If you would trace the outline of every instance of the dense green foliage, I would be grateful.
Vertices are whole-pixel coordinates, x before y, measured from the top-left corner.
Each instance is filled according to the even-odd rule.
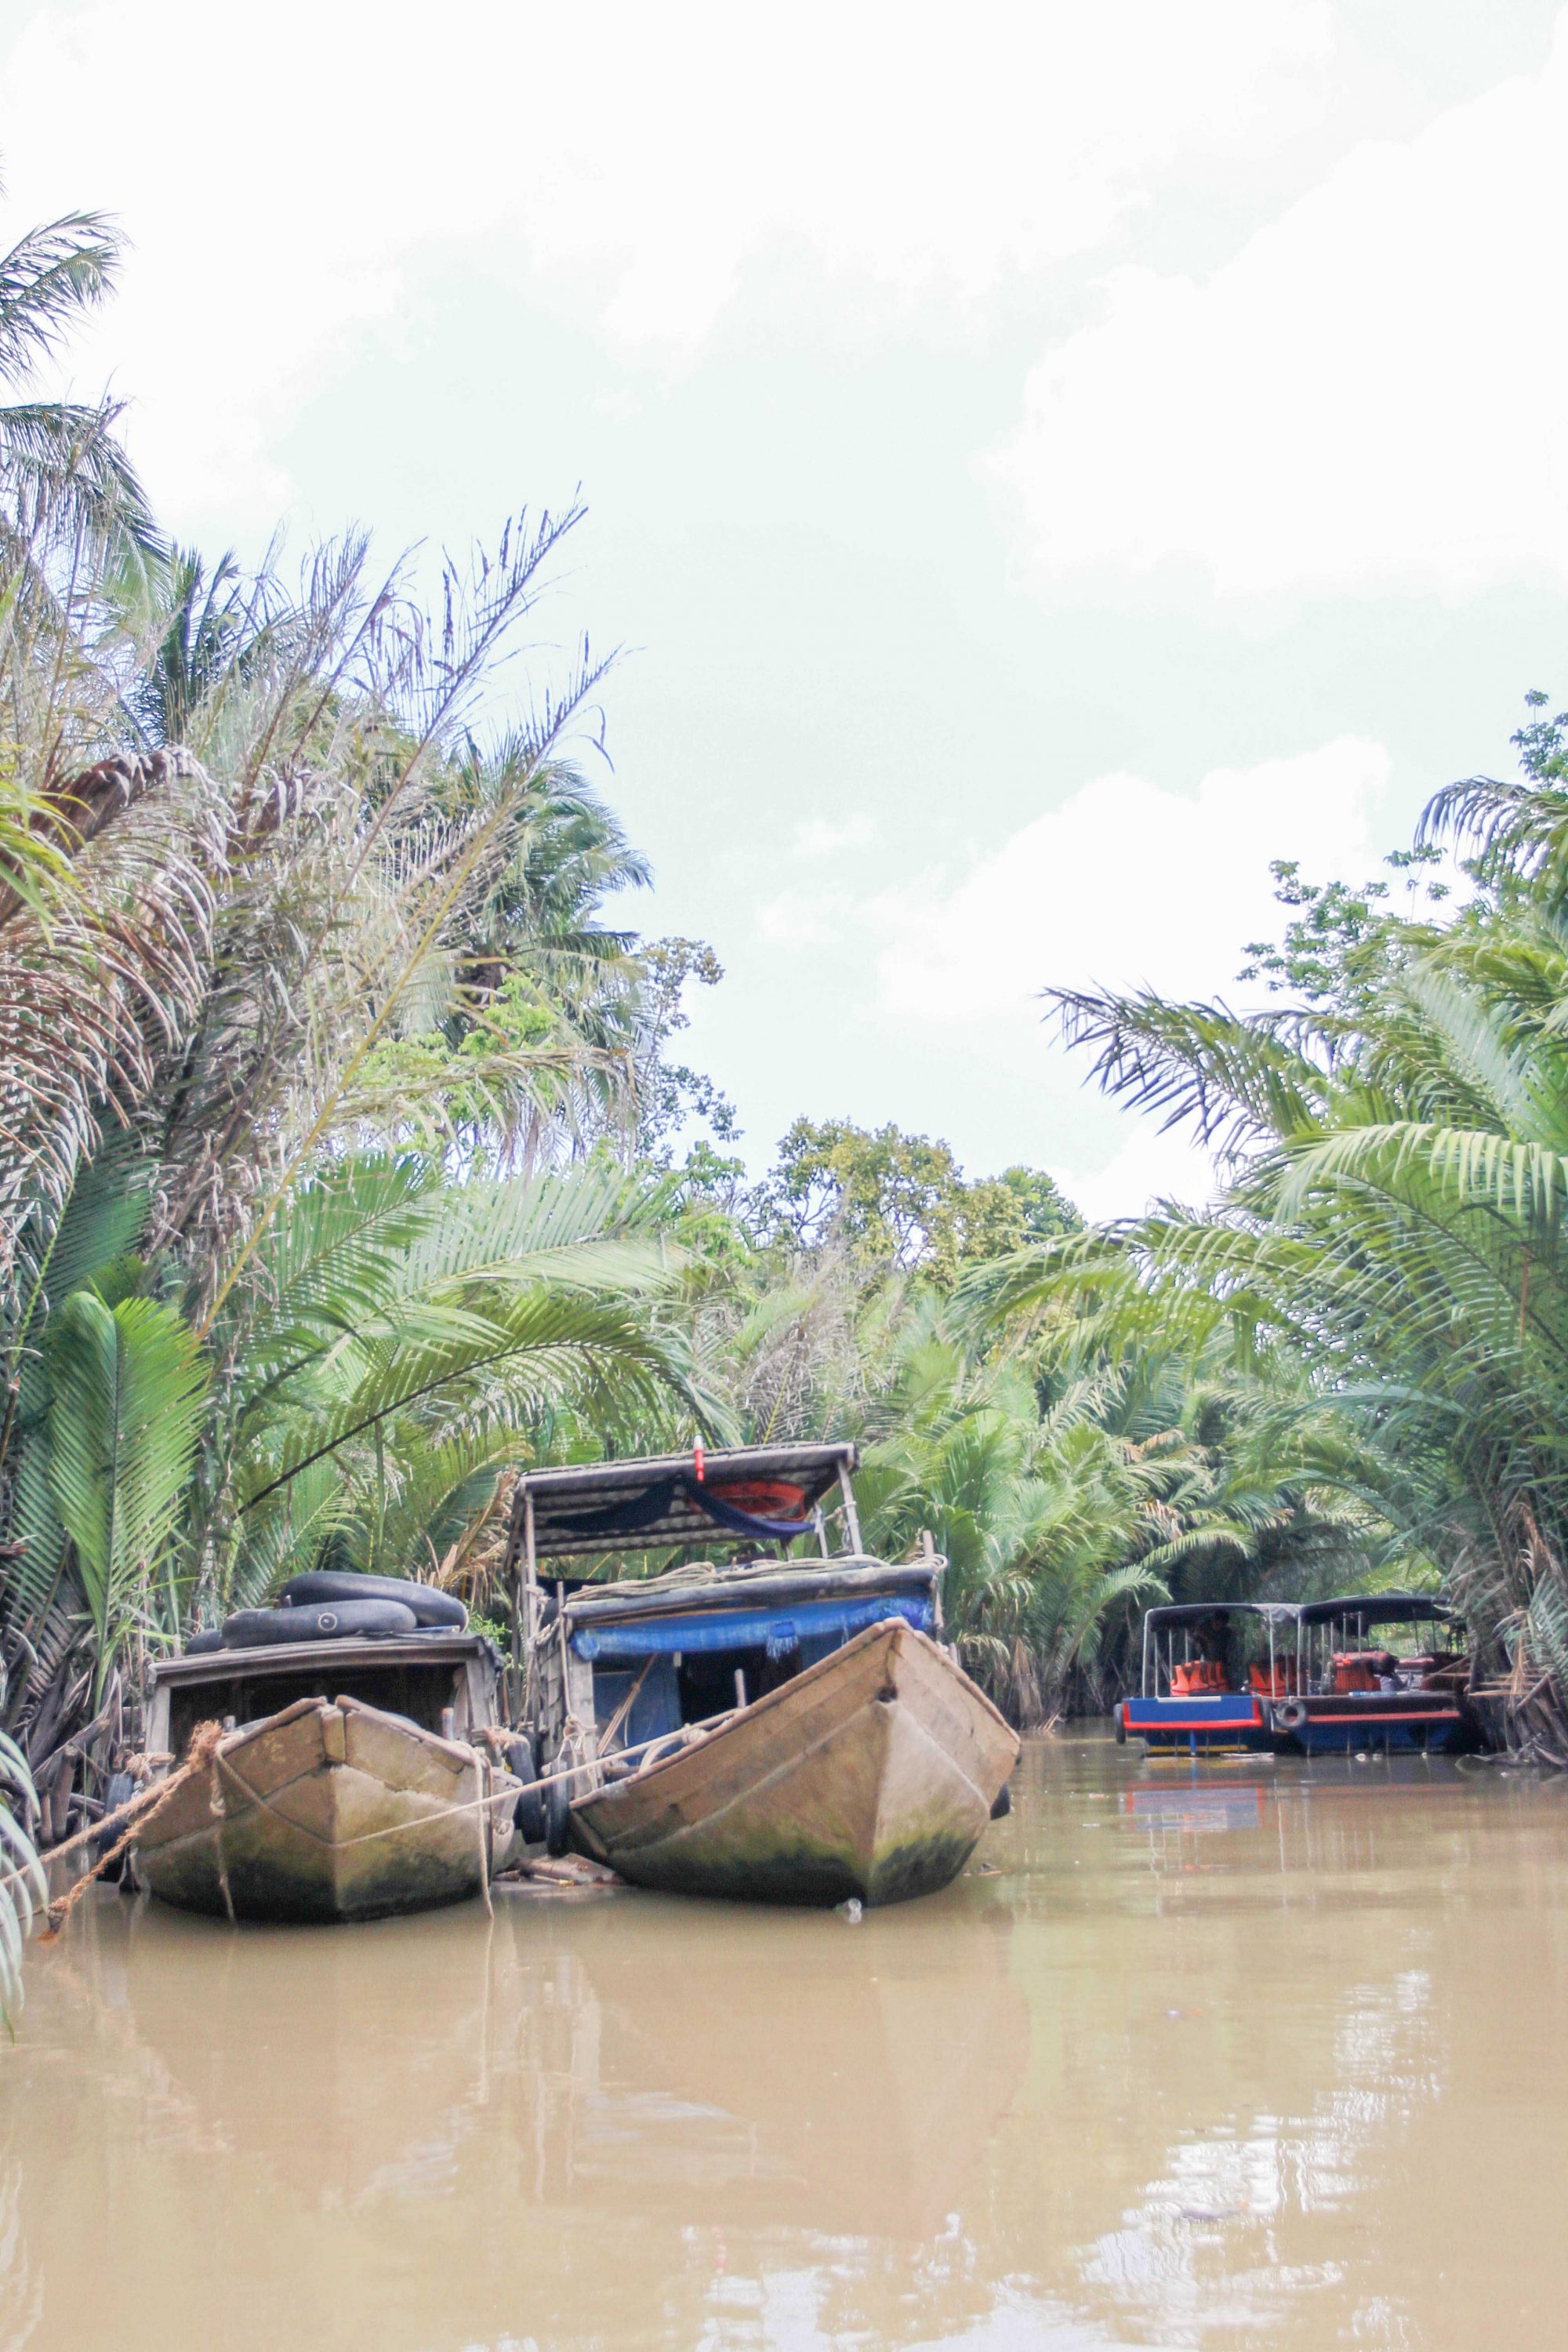
[[[21,1948],[37,1918],[44,1914],[47,1901],[47,1881],[25,1826],[36,1809],[36,1793],[25,1757],[15,1742],[0,1733],[0,2024],[13,2037],[15,2015],[22,1998]]]
[[[6,1107],[0,1172],[0,1339],[8,1396],[0,1446],[0,1714],[37,1772],[47,1832],[59,1834],[83,1758],[101,1767],[133,1718],[142,1656],[321,1558],[429,1568],[451,1561],[494,1499],[499,1465],[552,1446],[635,1443],[642,1428],[699,1425],[679,1324],[659,1308],[675,1278],[665,1188],[638,1163],[639,1073],[675,1016],[658,953],[603,921],[605,898],[647,878],[613,814],[574,762],[601,668],[584,648],[559,684],[530,679],[531,719],[509,719],[500,685],[577,513],[510,525],[493,550],[443,567],[428,610],[356,540],[315,551],[298,581],[163,548],[100,412],[92,466],[59,457],[74,410],[55,436],[0,418],[0,1079]],[[0,270],[0,362],[13,375],[107,286],[117,247],[103,225],[80,220],[26,238]]]

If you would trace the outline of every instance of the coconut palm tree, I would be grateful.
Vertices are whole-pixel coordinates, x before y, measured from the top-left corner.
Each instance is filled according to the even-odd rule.
[[[26,539],[45,519],[52,533],[68,539],[82,533],[123,556],[156,559],[162,545],[139,480],[113,431],[120,410],[111,402],[88,407],[69,401],[10,398],[0,403],[0,493]],[[73,213],[26,232],[0,260],[0,383],[12,394],[28,385],[45,362],[58,355],[72,327],[111,289],[123,248],[121,236],[102,214]]]

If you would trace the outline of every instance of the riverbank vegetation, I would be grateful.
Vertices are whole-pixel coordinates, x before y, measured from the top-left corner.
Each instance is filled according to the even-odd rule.
[[[1256,950],[1248,978],[1265,980],[1273,1002],[1253,1013],[1142,995],[1058,993],[1064,1034],[1093,1054],[1100,1082],[1118,1098],[1184,1125],[1217,1152],[1225,1180],[1218,1203],[1202,1214],[1167,1209],[1124,1226],[1039,1249],[1007,1272],[1003,1307],[1068,1313],[1113,1363],[1155,1344],[1252,1369],[1286,1354],[1310,1382],[1309,1416],[1331,1414],[1370,1466],[1389,1465],[1369,1489],[1397,1550],[1442,1579],[1479,1634],[1507,1660],[1511,1729],[1540,1756],[1568,1763],[1568,1509],[1563,1433],[1568,1360],[1568,721],[1536,693],[1515,740],[1518,775],[1459,781],[1430,802],[1415,849],[1390,864],[1419,887],[1403,913],[1389,892],[1310,885],[1282,867],[1281,894],[1293,914],[1280,947]],[[1428,877],[1445,850],[1459,858],[1458,903]]]
[[[1138,1606],[1161,1597],[1290,1595],[1445,1578],[1517,1670],[1520,1726],[1567,1755],[1568,1622],[1559,1408],[1568,1316],[1560,1211],[1568,1154],[1568,743],[1564,721],[1531,717],[1517,784],[1470,783],[1440,799],[1411,861],[1416,903],[1283,877],[1285,938],[1253,953],[1254,1013],[1105,996],[1058,997],[1058,1017],[1115,1096],[1191,1126],[1220,1157],[1219,1204],[1093,1232],[1039,1170],[971,1181],[931,1138],[803,1115],[755,1180],[739,1153],[736,1112],[680,1055],[687,992],[722,978],[702,942],[641,937],[624,916],[647,876],[595,767],[604,663],[585,646],[553,676],[539,668],[531,627],[580,510],[514,520],[488,548],[420,573],[354,537],[253,568],[168,544],[116,439],[114,413],[37,401],[27,375],[111,282],[119,247],[107,224],[81,215],[24,237],[0,275],[0,1727],[17,1740],[16,1807],[58,1837],[128,1736],[147,1657],[317,1563],[438,1575],[487,1612],[508,1475],[520,1463],[784,1438],[856,1437],[866,1539],[897,1556],[928,1529],[948,1557],[948,1618],[972,1671],[1025,1723],[1114,1694]],[[1438,843],[1469,858],[1459,902],[1433,895]]]

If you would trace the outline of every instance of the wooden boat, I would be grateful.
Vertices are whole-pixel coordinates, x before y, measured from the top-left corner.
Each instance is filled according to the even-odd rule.
[[[854,1448],[798,1446],[678,1457],[531,1474],[520,1481],[513,1531],[524,1562],[535,1751],[552,1777],[547,1831],[555,1850],[576,1849],[639,1885],[669,1892],[813,1905],[889,1903],[940,1889],[963,1869],[1000,1801],[1018,1752],[1017,1737],[940,1640],[940,1560],[934,1553],[895,1566],[860,1553],[849,1481]],[[541,1557],[731,1541],[737,1534],[784,1552],[796,1536],[816,1535],[816,1557],[759,1559],[610,1584],[562,1579],[549,1595],[538,1582]],[[850,1552],[827,1555],[822,1501],[832,1485]]]
[[[496,1724],[497,1659],[481,1636],[458,1632],[416,1634],[405,1640],[310,1640],[167,1660],[155,1669],[148,1740],[167,1770],[184,1758],[196,1724],[212,1719],[227,1726],[214,1755],[151,1818],[136,1846],[135,1874],[155,1896],[181,1908],[246,1920],[324,1922],[367,1919],[457,1902],[480,1894],[495,1872],[521,1853],[513,1822],[521,1782],[489,1754],[482,1735]]]
[[[945,1651],[900,1616],[874,1624],[773,1692],[640,1769],[576,1799],[570,1809],[574,1845],[636,1884],[665,1891],[830,1906],[854,1896],[870,1906],[937,1891],[956,1876],[973,1854],[1018,1753],[1017,1737]]]
[[[1479,1719],[1468,1701],[1470,1661],[1463,1648],[1445,1645],[1464,1629],[1455,1611],[1428,1595],[1389,1592],[1304,1603],[1262,1602],[1189,1603],[1151,1610],[1144,1620],[1141,1693],[1120,1703],[1114,1714],[1118,1738],[1138,1738],[1151,1753],[1194,1753],[1217,1749],[1305,1754],[1367,1749],[1449,1751],[1483,1745]],[[1395,1626],[1407,1629],[1402,1653],[1371,1637]]]

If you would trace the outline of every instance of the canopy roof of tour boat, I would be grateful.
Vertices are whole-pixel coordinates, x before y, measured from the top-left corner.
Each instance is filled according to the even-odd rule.
[[[1296,1622],[1300,1616],[1301,1604],[1249,1601],[1218,1601],[1153,1607],[1145,1613],[1145,1624],[1151,1628],[1178,1628],[1184,1625],[1194,1625],[1224,1614],[1255,1615],[1279,1622]]]
[[[1387,1623],[1462,1622],[1458,1612],[1429,1594],[1387,1591],[1367,1595],[1341,1597],[1316,1602],[1286,1602],[1247,1601],[1215,1601],[1155,1607],[1146,1612],[1146,1624],[1152,1630],[1194,1625],[1225,1614],[1251,1614],[1279,1624],[1314,1625],[1354,1620],[1363,1629]]]
[[[1393,1622],[1462,1622],[1459,1612],[1426,1593],[1381,1592],[1359,1596],[1349,1596],[1300,1605],[1297,1613],[1300,1623],[1313,1625],[1352,1619],[1364,1628]]]
[[[512,1549],[521,1542],[528,1508],[531,1504],[534,1555],[551,1558],[733,1542],[739,1535],[783,1540],[811,1531],[813,1512],[826,1494],[858,1465],[858,1448],[848,1442],[716,1450],[536,1470],[519,1476],[513,1506]]]

